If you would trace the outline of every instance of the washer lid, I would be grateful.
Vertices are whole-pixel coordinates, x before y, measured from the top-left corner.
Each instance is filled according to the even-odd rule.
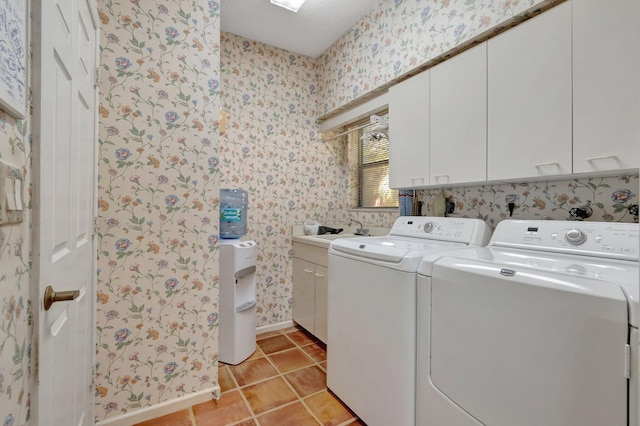
[[[483,248],[469,248],[453,252],[449,256],[458,259],[478,260],[489,267],[510,270],[517,274],[521,269],[554,279],[573,282],[579,285],[581,279],[604,282],[621,290],[627,298],[629,315],[629,324],[635,327],[639,327],[638,309],[640,294],[638,279],[640,271],[637,261],[606,259],[590,256],[554,253],[525,249],[520,249],[488,246]],[[431,260],[427,255],[419,266],[418,271],[421,275],[432,276],[434,261],[438,263],[437,259]]]
[[[361,237],[338,239],[333,241],[330,245],[329,253],[340,255],[346,254],[356,258],[360,258],[398,264],[407,258],[412,258],[418,261],[428,252],[440,251],[444,248],[459,247],[464,247],[466,244],[440,241],[434,241],[417,238],[385,236],[379,237]]]

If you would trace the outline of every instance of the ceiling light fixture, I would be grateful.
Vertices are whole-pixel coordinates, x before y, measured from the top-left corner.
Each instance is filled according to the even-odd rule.
[[[297,12],[306,0],[271,0],[271,4],[273,4],[284,8],[293,12]]]

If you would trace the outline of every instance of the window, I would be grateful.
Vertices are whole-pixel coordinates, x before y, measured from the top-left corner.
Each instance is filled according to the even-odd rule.
[[[347,125],[348,137],[348,159],[350,174],[351,190],[350,197],[352,206],[361,208],[398,207],[398,191],[389,188],[389,141],[387,132],[374,130],[378,123],[370,123],[370,118]],[[386,115],[386,111],[381,114]]]

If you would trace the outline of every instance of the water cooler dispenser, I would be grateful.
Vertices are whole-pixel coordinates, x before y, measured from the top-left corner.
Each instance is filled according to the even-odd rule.
[[[246,234],[246,222],[247,196],[245,191],[239,190],[221,190],[220,251],[220,273],[219,290],[220,294],[219,335],[219,360],[227,364],[239,364],[253,354],[256,349],[256,276],[257,244],[253,241],[241,241],[240,238]]]

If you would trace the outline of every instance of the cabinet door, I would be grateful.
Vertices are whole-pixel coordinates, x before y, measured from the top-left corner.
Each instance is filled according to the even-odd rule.
[[[326,344],[327,342],[327,302],[328,298],[327,289],[327,281],[328,271],[326,267],[315,265],[315,336]]]
[[[431,134],[430,143],[430,185],[486,181],[487,93],[487,56],[486,43],[483,43],[430,69]]]
[[[293,258],[293,269],[292,273],[293,287],[293,320],[297,323],[313,334],[315,333],[315,277],[314,264],[310,262],[297,258]]]
[[[488,180],[498,180],[568,174],[572,172],[571,15],[571,2],[565,2],[488,41]]]
[[[636,0],[620,0],[605,4],[600,0],[581,0],[572,2],[573,30],[573,113],[574,173],[637,168],[640,154],[640,2]]]
[[[424,186],[428,185],[429,167],[428,155],[429,151],[429,72],[426,71],[389,88],[389,179],[391,188],[407,188]]]

